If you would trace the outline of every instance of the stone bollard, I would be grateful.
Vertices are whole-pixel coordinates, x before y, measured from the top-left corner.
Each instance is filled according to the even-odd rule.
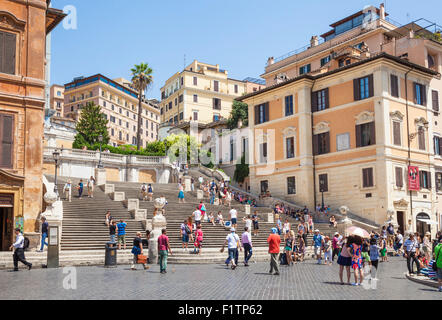
[[[184,176],[184,190],[185,192],[189,192],[192,191],[191,188],[191,177],[189,176]]]
[[[204,197],[204,195],[203,190],[197,190],[197,198],[198,200],[202,200]]]
[[[137,199],[128,199],[127,202],[127,207],[128,211],[132,211],[140,209],[139,208],[139,200]]]
[[[150,235],[149,244],[149,263],[152,264],[157,264],[158,262],[158,238],[161,234],[161,230],[165,228],[166,228],[167,223],[165,218],[161,213],[152,218],[152,227],[153,229]]]
[[[271,213],[267,213],[267,222],[272,223],[274,223],[274,215],[272,211]]]
[[[245,205],[245,215],[247,216],[251,214],[251,209],[250,205],[246,204],[248,205]]]
[[[106,183],[106,169],[98,168],[95,169],[95,173],[96,185],[98,186],[105,185]]]

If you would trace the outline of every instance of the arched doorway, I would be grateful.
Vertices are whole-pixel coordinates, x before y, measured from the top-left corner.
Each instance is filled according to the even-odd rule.
[[[430,219],[429,215],[423,212],[420,212],[416,217],[416,232],[418,232],[421,236],[422,237],[424,236],[426,232],[431,232],[431,228],[429,223],[428,225],[425,221],[426,220],[430,220]]]

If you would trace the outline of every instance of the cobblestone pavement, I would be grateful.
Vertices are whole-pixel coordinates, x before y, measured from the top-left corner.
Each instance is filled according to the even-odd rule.
[[[380,263],[377,289],[366,289],[362,287],[343,286],[338,283],[338,266],[317,265],[311,260],[291,267],[280,266],[281,276],[268,275],[269,265],[265,263],[256,263],[247,268],[241,266],[233,271],[222,265],[168,265],[168,274],[160,275],[158,266],[153,266],[147,271],[142,270],[141,265],[137,271],[131,271],[128,265],[115,268],[93,267],[75,267],[77,278],[77,289],[69,290],[63,288],[63,282],[70,284],[63,269],[38,269],[30,271],[25,270],[18,272],[0,271],[0,299],[146,299],[172,299],[176,300],[223,299],[247,300],[251,299],[276,300],[300,299],[304,300],[331,299],[402,299],[410,300],[421,299],[442,300],[442,295],[433,288],[409,281],[403,276],[406,268],[404,259],[394,257],[387,263]]]

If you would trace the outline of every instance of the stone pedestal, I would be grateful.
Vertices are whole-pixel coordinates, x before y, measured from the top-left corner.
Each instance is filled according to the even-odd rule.
[[[114,193],[115,189],[115,186],[112,184],[105,184],[104,189],[105,194],[110,194]]]
[[[150,235],[149,244],[149,263],[152,264],[157,264],[158,262],[158,238],[161,234],[161,230],[165,228],[166,228],[167,223],[165,218],[161,213],[152,218],[152,230]]]
[[[204,195],[203,190],[197,190],[197,198],[198,200],[202,200],[204,197]]]
[[[267,222],[272,223],[274,223],[274,214],[272,213],[267,213]]]
[[[97,168],[95,169],[95,173],[96,185],[98,186],[105,185],[106,183],[106,170],[103,168]]]
[[[125,199],[125,192],[114,192],[112,196],[112,199],[115,201],[124,201]]]
[[[248,205],[245,205],[245,214],[246,216],[251,214],[251,209],[250,205],[246,204]]]
[[[132,211],[140,209],[139,208],[139,199],[128,199],[127,202],[127,207],[128,211]]]
[[[220,204],[219,198],[216,197],[214,200],[214,204],[215,206],[219,206]]]
[[[189,176],[184,176],[184,182],[185,186],[184,191],[189,192],[191,191],[191,177]]]

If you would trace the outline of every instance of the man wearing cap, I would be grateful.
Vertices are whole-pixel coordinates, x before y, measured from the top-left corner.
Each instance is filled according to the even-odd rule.
[[[408,270],[410,275],[414,274],[413,270],[412,269],[412,262],[416,262],[415,263],[417,267],[417,273],[419,276],[420,272],[420,266],[419,259],[418,261],[417,257],[419,254],[419,244],[417,240],[416,241],[414,235],[415,234],[411,233],[410,232],[409,237],[410,238],[405,241],[403,247],[404,245],[405,256],[407,260],[407,264]]]
[[[317,229],[313,232],[315,233],[313,237],[312,244],[313,247],[314,245],[314,254],[315,254],[318,261],[317,264],[321,264],[322,262],[321,250],[323,243],[323,238],[318,229]]]
[[[235,232],[235,228],[233,226],[230,230],[230,234],[228,234],[221,250],[221,252],[223,252],[226,245],[228,246],[228,253],[229,255],[225,263],[228,268],[229,263],[231,263],[231,269],[233,270],[237,267],[238,255],[238,249],[239,247],[242,252],[241,244],[240,246],[240,240],[238,236]]]
[[[277,228],[271,228],[271,233],[267,240],[267,241],[269,245],[269,253],[271,256],[270,266],[270,270],[269,273],[272,274],[274,269],[275,271],[274,275],[279,275],[279,272],[278,261],[277,261],[280,250],[280,245],[281,239],[279,235],[277,234],[278,232]]]
[[[16,236],[16,240],[15,243],[10,246],[10,250],[14,249],[13,259],[14,265],[14,271],[18,271],[18,261],[23,262],[21,263],[25,264],[28,268],[30,271],[33,265],[25,260],[24,249],[24,238],[21,232],[20,228],[16,228],[15,231]]]

